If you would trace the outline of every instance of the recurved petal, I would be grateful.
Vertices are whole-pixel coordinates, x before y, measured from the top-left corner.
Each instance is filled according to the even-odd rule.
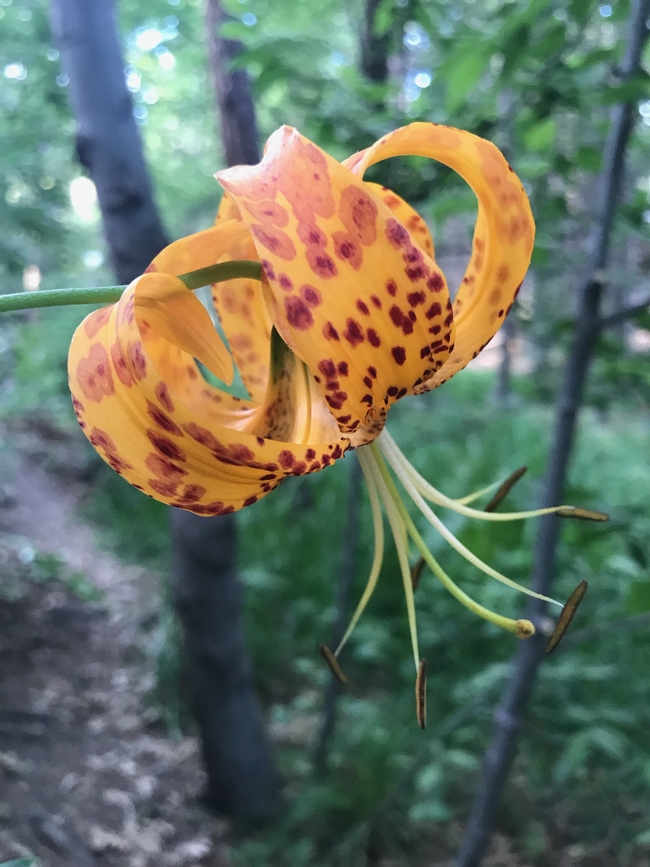
[[[268,281],[273,320],[284,340],[309,367],[342,431],[356,432],[355,446],[375,437],[381,429],[388,405],[418,386],[445,362],[453,342],[453,316],[445,280],[439,269],[374,190],[294,130],[285,126],[270,138],[263,161],[256,167],[239,167],[219,173],[218,178],[232,196],[252,234]]]
[[[228,384],[233,380],[233,364],[231,356],[215,329],[208,313],[199,300],[180,280],[167,274],[153,272],[145,274],[136,282],[134,291],[135,313],[141,332],[149,328],[165,340],[201,362],[216,376]]]
[[[91,314],[74,333],[69,356],[69,379],[77,417],[88,438],[104,459],[133,485],[158,500],[203,515],[223,514],[253,503],[276,487],[286,476],[317,470],[340,457],[347,444],[341,440],[312,445],[279,442],[229,428],[188,406],[160,372],[152,356],[160,363],[165,356],[163,344],[168,344],[167,364],[173,364],[184,358],[182,351],[149,328],[141,332],[134,312],[134,285],[127,289],[119,303]],[[177,370],[176,382],[182,381],[183,369]]]
[[[267,385],[271,327],[271,321],[264,299],[260,281],[246,279],[239,279],[217,283],[212,286],[212,297],[222,326],[243,382],[254,402],[263,400]],[[231,243],[228,254],[221,259],[236,259],[259,260],[251,235],[246,231],[246,235],[240,240]],[[233,218],[240,219],[238,208],[225,192],[217,216],[217,224]]]
[[[454,349],[444,364],[418,390],[426,390],[442,383],[467,364],[496,333],[515,298],[529,265],[534,239],[534,222],[526,194],[521,183],[498,149],[493,144],[464,131],[429,123],[415,123],[388,134],[370,148],[353,156],[350,163],[354,172],[361,176],[370,165],[389,157],[407,155],[427,156],[448,165],[465,179],[478,197],[478,214],[470,262],[455,302],[456,340]]]
[[[411,205],[387,187],[371,182],[365,182],[366,186],[374,191],[390,209],[401,224],[407,228],[413,239],[428,256],[434,259],[434,242],[426,222]]]

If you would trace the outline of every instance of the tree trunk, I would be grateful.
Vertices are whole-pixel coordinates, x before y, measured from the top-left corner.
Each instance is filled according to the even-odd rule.
[[[189,687],[197,720],[202,733],[202,751],[209,779],[205,802],[218,812],[253,821],[269,819],[275,812],[278,804],[279,779],[271,760],[263,726],[261,711],[252,686],[252,670],[245,646],[241,614],[241,596],[235,565],[237,561],[236,536],[231,522],[220,519],[207,519],[179,510],[172,510],[172,527],[175,531],[173,552],[176,580],[174,590],[178,612],[185,629]]]
[[[388,54],[390,37],[389,31],[380,35],[376,34],[376,19],[381,0],[364,0],[364,15],[361,36],[361,70],[366,77],[375,83],[382,84],[386,83],[388,76]]]
[[[590,269],[581,289],[572,349],[566,364],[562,387],[557,403],[554,436],[549,454],[542,506],[549,506],[562,502],[567,471],[575,436],[576,424],[595,340],[601,324],[599,313],[605,270],[607,266],[614,216],[621,185],[625,153],[633,122],[634,102],[615,107],[604,157],[597,221],[592,232]],[[494,817],[516,749],[520,727],[539,665],[544,656],[544,637],[539,633],[531,639],[521,642],[514,659],[512,676],[495,716],[493,739],[485,755],[482,775],[456,865],[460,867],[478,867],[488,843]],[[550,595],[559,534],[559,519],[553,515],[542,518],[536,542],[531,587],[540,594]],[[646,20],[650,12],[650,0],[633,0],[630,17],[630,34],[621,72],[622,80],[628,80],[638,72],[642,50],[648,35]],[[530,602],[528,617],[538,624],[545,611],[545,604],[533,598]]]
[[[173,509],[172,540],[176,568],[175,593],[178,612],[185,631],[188,677],[202,737],[208,778],[208,799],[222,812],[241,818],[259,819],[273,812],[278,792],[278,781],[266,742],[243,638],[236,570],[236,541],[234,517],[203,518]],[[142,272],[167,242],[156,207],[129,93],[126,86],[113,0],[51,0],[52,29],[69,81],[70,102],[78,125],[77,146],[80,161],[87,169],[97,188],[105,233],[118,280],[128,283]]]
[[[245,164],[253,165],[259,162],[261,158],[259,147],[255,110],[251,92],[250,81],[246,70],[230,68],[233,60],[241,53],[243,47],[240,42],[221,38],[220,33],[221,26],[227,18],[221,6],[220,0],[207,0],[206,14],[208,50],[218,113],[220,120],[220,130],[226,165],[231,166]]]

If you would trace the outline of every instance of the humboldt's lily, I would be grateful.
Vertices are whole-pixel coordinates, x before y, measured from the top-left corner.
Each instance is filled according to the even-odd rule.
[[[69,370],[74,405],[82,428],[101,456],[133,485],[158,500],[204,515],[220,515],[251,505],[289,476],[319,471],[355,448],[367,481],[375,533],[375,555],[368,584],[344,642],[374,589],[383,559],[383,506],[396,544],[406,595],[416,669],[420,667],[408,550],[409,537],[442,583],[473,611],[523,638],[534,632],[531,622],[502,617],[478,605],[453,583],[425,546],[395,487],[395,475],[420,511],[455,549],[488,575],[518,587],[466,550],[429,507],[427,501],[472,517],[503,521],[527,516],[479,512],[443,495],[417,474],[383,427],[389,407],[400,398],[434,389],[466,365],[494,335],[506,316],[527,270],[533,246],[534,223],[523,186],[495,146],[465,131],[420,122],[393,132],[341,165],[290,127],[272,134],[260,165],[236,167],[216,175],[226,191],[215,226],[172,244],[127,288],[118,304],[93,312],[76,331],[70,351]],[[406,154],[430,157],[450,166],[466,180],[479,200],[470,264],[452,304],[444,275],[436,264],[430,232],[418,214],[393,192],[363,180],[365,170],[381,159]],[[261,262],[261,281],[238,279],[214,284],[212,295],[229,350],[213,326],[210,316],[179,275],[235,258]],[[197,361],[226,383],[231,381],[235,362],[250,399],[236,399],[205,380]]]

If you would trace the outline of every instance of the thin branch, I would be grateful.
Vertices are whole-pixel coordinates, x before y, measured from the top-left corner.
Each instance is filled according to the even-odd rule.
[[[579,309],[571,352],[567,360],[557,405],[554,435],[548,461],[542,505],[548,506],[561,501],[574,440],[579,410],[600,320],[600,301],[609,253],[613,223],[621,184],[625,153],[631,132],[636,103],[615,106],[604,156],[599,205],[591,239],[591,263],[579,295]],[[492,741],[485,754],[482,775],[468,822],[456,867],[478,867],[487,847],[495,814],[516,749],[517,740],[538,667],[543,658],[544,636],[539,634],[520,644],[514,658],[511,677],[496,713]],[[548,596],[554,574],[560,522],[554,515],[541,519],[535,548],[534,565],[531,584],[535,591]],[[642,50],[647,37],[646,20],[650,11],[650,0],[633,0],[630,15],[630,32],[621,71],[622,81],[629,80],[638,72]],[[538,623],[545,610],[545,605],[532,599],[527,616]]]

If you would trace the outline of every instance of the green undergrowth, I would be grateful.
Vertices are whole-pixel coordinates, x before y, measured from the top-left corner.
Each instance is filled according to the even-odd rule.
[[[328,750],[327,770],[316,778],[312,761],[329,673],[318,653],[318,642],[330,643],[353,458],[347,457],[326,472],[285,482],[276,492],[237,516],[248,641],[286,787],[287,808],[281,823],[236,847],[235,863],[241,867],[269,863],[275,867],[358,864],[370,840],[401,863],[416,863],[421,840],[444,837],[451,825],[466,814],[516,639],[471,615],[444,591],[431,573],[424,572],[416,595],[421,652],[428,662],[428,729],[422,734],[415,721],[412,663],[401,580],[390,537],[377,591],[340,660],[350,683],[339,695],[337,725]],[[540,866],[554,845],[598,843],[607,829],[609,845],[629,864],[649,845],[650,785],[650,643],[641,613],[649,607],[650,467],[647,460],[648,414],[610,401],[607,414],[588,407],[582,415],[565,501],[611,513],[609,524],[563,522],[553,593],[563,600],[583,578],[590,590],[571,628],[575,636],[543,665],[523,732],[518,757],[499,816],[500,827],[515,838],[522,855]],[[507,499],[512,510],[537,504],[554,414],[549,406],[533,401],[531,380],[515,379],[512,409],[497,409],[493,404],[494,376],[468,370],[432,394],[402,402],[391,411],[389,428],[403,451],[433,484],[456,497],[501,479],[522,464],[529,470]],[[99,529],[101,539],[125,559],[169,574],[169,535],[167,510],[135,491],[107,469],[98,470],[83,512]],[[529,581],[536,522],[489,524],[448,515],[447,524],[475,554],[520,583]],[[524,597],[477,572],[419,522],[429,546],[452,577],[483,604],[511,617],[524,613]],[[178,698],[179,632],[164,590],[155,641],[159,686],[171,728],[182,726],[183,714]],[[352,598],[359,598],[373,558],[368,500],[363,493]],[[21,400],[44,402],[72,422],[58,375]],[[58,339],[39,362],[18,357],[17,382],[32,383],[40,365],[51,363],[66,341]]]

